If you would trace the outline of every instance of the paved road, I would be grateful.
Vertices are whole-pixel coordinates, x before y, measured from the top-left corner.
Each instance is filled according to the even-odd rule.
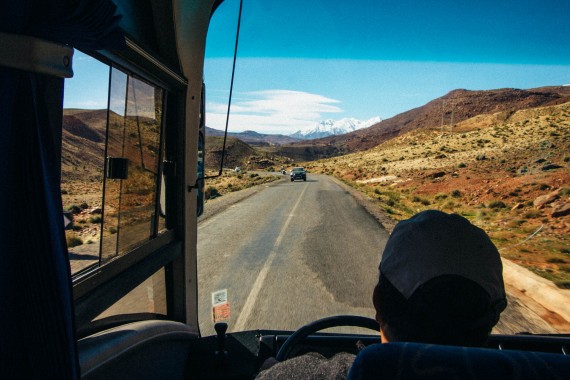
[[[256,190],[250,189],[251,194],[240,202],[223,205],[227,200],[220,199],[218,204],[206,204],[206,208],[223,208],[199,223],[198,230],[198,272],[200,316],[200,327],[203,335],[214,334],[211,312],[211,292],[227,288],[231,312],[229,331],[264,328],[293,330],[307,323],[322,317],[339,314],[352,314],[373,317],[374,313],[371,303],[371,291],[377,279],[377,268],[388,234],[376,220],[360,206],[348,192],[327,176],[309,174],[307,182],[280,181]],[[548,324],[516,297],[508,294],[509,304],[494,332],[509,334],[522,331],[537,332],[556,332]],[[343,333],[355,331],[350,329],[342,329]]]
[[[388,234],[351,196],[328,177],[310,173],[307,182],[280,181],[200,223],[198,229],[198,265],[201,331],[205,336],[214,332],[211,317],[211,292],[227,288],[231,312],[229,331],[260,328],[295,329],[318,318],[338,314],[354,314],[374,317],[374,311],[371,305],[371,291],[377,279],[377,268]]]

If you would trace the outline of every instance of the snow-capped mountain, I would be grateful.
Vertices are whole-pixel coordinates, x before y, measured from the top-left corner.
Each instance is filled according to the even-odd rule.
[[[321,138],[333,135],[339,135],[354,131],[358,129],[365,128],[375,124],[381,121],[381,117],[375,117],[364,121],[352,118],[345,118],[338,120],[327,119],[316,124],[312,127],[304,130],[300,130],[288,136],[300,139],[314,139]]]

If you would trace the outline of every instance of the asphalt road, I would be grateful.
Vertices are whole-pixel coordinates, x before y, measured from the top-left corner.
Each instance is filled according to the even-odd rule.
[[[388,234],[382,226],[346,190],[327,176],[309,174],[307,182],[291,182],[285,180],[256,189],[248,189],[247,197],[236,195],[233,201],[230,196],[206,204],[206,219],[200,221],[198,227],[198,249],[199,317],[202,336],[214,334],[212,315],[212,293],[226,288],[230,307],[229,331],[260,329],[294,330],[307,323],[323,317],[341,314],[350,314],[375,317],[370,295],[377,279],[377,269]],[[552,333],[557,332],[519,299],[508,294],[509,305],[493,332],[510,334],[522,331]],[[357,332],[353,329],[336,329],[341,332]]]
[[[377,268],[388,234],[377,221],[360,206],[351,196],[328,177],[309,173],[307,181],[281,181],[268,187],[198,224],[198,276],[200,303],[200,328],[203,335],[213,334],[211,292],[227,289],[231,313],[229,331],[264,328],[293,330],[316,319],[336,314],[351,314],[375,317],[371,301],[371,292],[377,280]]]

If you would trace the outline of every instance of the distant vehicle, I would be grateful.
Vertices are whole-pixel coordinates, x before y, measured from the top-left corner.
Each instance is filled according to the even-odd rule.
[[[291,181],[293,181],[297,179],[301,179],[304,181],[306,181],[306,172],[304,168],[302,167],[296,167],[292,169],[290,176],[291,177]]]
[[[238,166],[236,167],[235,167],[234,171],[237,172],[241,172],[241,168]]]

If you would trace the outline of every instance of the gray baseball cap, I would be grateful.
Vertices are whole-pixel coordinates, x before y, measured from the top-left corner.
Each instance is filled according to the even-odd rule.
[[[502,263],[497,249],[483,230],[475,226],[462,216],[455,214],[449,214],[435,210],[427,210],[419,213],[409,219],[398,223],[392,233],[384,250],[379,270],[405,298],[409,299],[417,288],[432,279],[442,275],[457,275],[472,280],[483,288],[489,295],[492,303],[506,299],[502,273]]]

